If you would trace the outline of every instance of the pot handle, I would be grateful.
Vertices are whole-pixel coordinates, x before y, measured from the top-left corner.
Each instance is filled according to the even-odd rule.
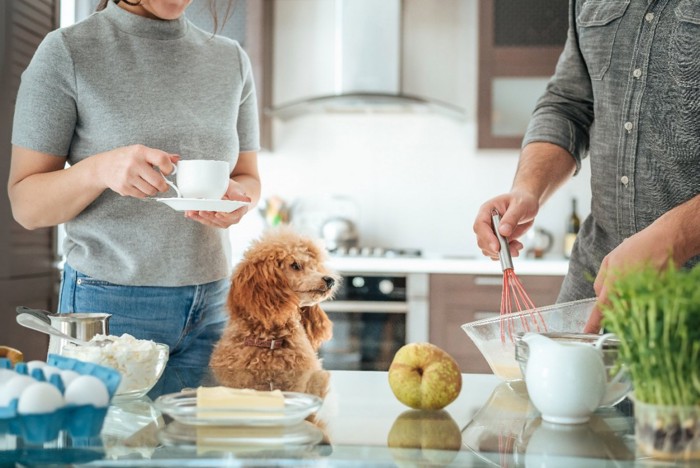
[[[48,324],[51,324],[50,316],[57,315],[57,314],[47,311],[38,309],[34,309],[24,306],[17,306],[16,311],[17,315],[24,314],[28,314],[33,316],[39,319]]]

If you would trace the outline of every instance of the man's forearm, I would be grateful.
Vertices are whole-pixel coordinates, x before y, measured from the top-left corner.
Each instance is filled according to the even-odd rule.
[[[650,227],[658,228],[669,234],[667,238],[672,239],[673,253],[674,260],[680,264],[683,264],[693,257],[700,254],[700,232],[697,221],[700,210],[700,195],[696,195],[695,197],[676,207],[666,213],[656,220]]]
[[[546,201],[563,183],[573,176],[576,168],[575,160],[568,151],[557,145],[544,142],[533,142],[523,148],[519,161],[517,170],[512,187],[512,191],[525,191],[535,196],[539,201],[540,205]]]

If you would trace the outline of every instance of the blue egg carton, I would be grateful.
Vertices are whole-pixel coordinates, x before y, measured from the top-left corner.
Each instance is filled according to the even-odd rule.
[[[57,438],[61,430],[67,430],[73,438],[87,438],[99,435],[108,410],[107,406],[101,409],[92,405],[67,405],[53,412],[44,414],[19,414],[17,410],[18,399],[14,398],[6,407],[0,407],[0,434],[7,433],[21,437],[26,441],[32,443],[41,443],[53,440]],[[71,370],[83,375],[93,375],[104,382],[111,400],[115,393],[121,380],[121,376],[119,372],[111,368],[58,355],[50,354],[46,364],[64,370]],[[34,369],[30,375],[26,363],[17,363],[14,368],[16,372],[30,376],[38,381],[47,381],[42,369]],[[54,374],[49,377],[48,382],[54,385],[62,394],[65,390],[64,385],[60,375]],[[0,368],[12,369],[12,365],[8,359],[0,357]]]

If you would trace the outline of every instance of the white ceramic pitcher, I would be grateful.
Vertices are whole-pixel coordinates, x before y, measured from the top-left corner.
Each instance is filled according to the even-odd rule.
[[[602,335],[593,345],[582,343],[561,343],[537,333],[527,333],[522,337],[529,347],[529,355],[525,371],[525,380],[529,396],[533,404],[540,412],[543,420],[554,423],[567,424],[577,424],[587,422],[590,416],[602,403],[606,393],[617,381],[623,372],[619,372],[608,384],[602,350],[603,343],[615,335],[611,334]]]

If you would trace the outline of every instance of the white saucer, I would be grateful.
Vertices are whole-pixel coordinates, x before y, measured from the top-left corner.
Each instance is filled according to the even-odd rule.
[[[236,201],[237,200],[209,199],[177,198],[156,198],[155,200],[165,204],[177,211],[205,211],[228,212],[234,211],[243,206],[248,205],[248,202]]]

